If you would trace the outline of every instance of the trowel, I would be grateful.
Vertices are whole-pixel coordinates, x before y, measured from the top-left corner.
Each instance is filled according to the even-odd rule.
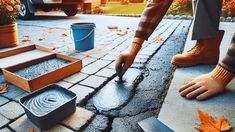
[[[159,120],[155,117],[151,117],[149,118],[148,118],[139,122],[138,123],[141,128],[146,132],[174,132],[174,131],[164,124]]]

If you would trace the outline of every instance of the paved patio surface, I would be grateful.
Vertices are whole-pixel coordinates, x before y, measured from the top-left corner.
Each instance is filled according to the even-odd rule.
[[[45,15],[37,16],[34,20],[28,21],[18,21],[19,35],[19,39],[22,45],[37,44],[45,46],[52,49],[57,52],[83,60],[83,68],[81,72],[73,75],[57,83],[58,84],[76,93],[78,97],[77,102],[77,109],[75,113],[54,127],[48,130],[50,132],[56,132],[61,131],[66,132],[75,131],[98,132],[107,132],[111,131],[118,132],[135,132],[142,131],[137,122],[152,116],[157,116],[160,110],[168,89],[175,70],[175,66],[171,65],[170,60],[172,56],[183,51],[184,46],[191,23],[191,20],[163,20],[147,42],[145,42],[134,63],[131,68],[125,75],[126,83],[122,84],[118,84],[115,80],[117,79],[114,68],[114,61],[116,54],[126,50],[133,38],[134,32],[138,24],[139,18],[118,17],[89,15],[79,15],[75,17],[66,17],[59,14],[55,16]],[[9,85],[8,92],[0,95],[0,131],[6,132],[11,131],[24,132],[33,127],[37,131],[41,131],[28,120],[23,109],[18,103],[18,99],[28,94],[20,89],[13,85]],[[86,22],[91,21],[95,23],[97,27],[95,33],[95,47],[93,50],[82,52],[75,51],[73,42],[70,36],[70,24],[77,22]],[[120,36],[106,28],[111,25],[117,25],[123,29],[128,28],[128,34]],[[173,93],[181,101],[185,99],[180,98],[177,92],[172,92],[172,85],[165,101],[174,101],[176,100],[168,97]],[[160,118],[167,122],[162,115],[167,112],[166,109],[168,109],[165,102],[163,108],[160,113]],[[5,83],[3,76],[0,72],[0,85]],[[222,23],[222,28],[227,28],[231,23]],[[192,130],[194,130],[196,119],[191,123]],[[171,127],[178,129],[174,124],[170,123]],[[178,68],[172,83],[177,77]],[[161,38],[161,41],[156,41],[156,38]],[[225,37],[227,41],[232,37]],[[181,83],[176,82],[178,87]],[[196,74],[195,70],[191,73]],[[190,106],[194,104],[187,103]],[[177,111],[173,109],[172,113]],[[231,30],[227,32],[231,34]],[[9,49],[5,49],[0,51],[4,51]],[[201,102],[196,103],[201,105]]]
[[[230,124],[234,127],[235,125],[235,110],[234,112],[235,106],[235,79],[227,86],[225,93],[218,96],[205,101],[187,100],[179,96],[178,90],[180,86],[197,76],[203,74],[210,72],[216,66],[212,65],[208,65],[206,66],[198,66],[187,68],[177,68],[174,74],[174,77],[171,83],[169,90],[162,107],[159,115],[159,119],[163,122],[169,126],[174,130],[178,132],[191,132],[198,131],[193,127],[198,127],[200,123],[197,116],[197,110],[199,109],[203,111],[208,113],[216,119],[220,118],[223,114],[227,118]],[[220,54],[220,61],[224,57],[230,44],[232,36],[235,30],[235,23],[221,23],[220,29],[225,30],[225,34],[220,48],[221,53]],[[195,41],[191,41],[191,34],[189,34],[184,51],[190,50]],[[235,132],[234,128],[231,132]]]

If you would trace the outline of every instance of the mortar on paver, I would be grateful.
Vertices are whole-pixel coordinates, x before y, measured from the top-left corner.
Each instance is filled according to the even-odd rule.
[[[39,63],[22,69],[15,71],[13,72],[16,74],[20,76],[30,80],[35,78],[46,73],[48,73],[52,71],[56,70],[71,63],[70,61],[63,60],[58,58],[55,58],[45,61]]]
[[[28,118],[32,122],[38,127],[42,130],[46,130],[50,128],[54,125],[60,122],[74,112],[75,112],[76,106],[76,94],[58,85],[52,84],[42,89],[24,97],[20,99],[20,103],[23,107],[24,108]]]

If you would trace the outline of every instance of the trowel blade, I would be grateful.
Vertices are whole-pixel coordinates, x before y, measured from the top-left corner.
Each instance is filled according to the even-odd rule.
[[[146,132],[174,132],[173,130],[168,127],[156,118],[155,117],[151,117],[149,118],[148,118],[139,122],[138,123],[141,128]]]

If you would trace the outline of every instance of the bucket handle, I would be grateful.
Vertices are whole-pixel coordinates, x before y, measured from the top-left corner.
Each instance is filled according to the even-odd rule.
[[[81,39],[79,40],[75,40],[75,42],[79,42],[85,39],[91,35],[94,30],[93,28],[90,33]],[[70,36],[72,40],[74,40],[72,36],[71,31],[73,29],[70,29]]]

